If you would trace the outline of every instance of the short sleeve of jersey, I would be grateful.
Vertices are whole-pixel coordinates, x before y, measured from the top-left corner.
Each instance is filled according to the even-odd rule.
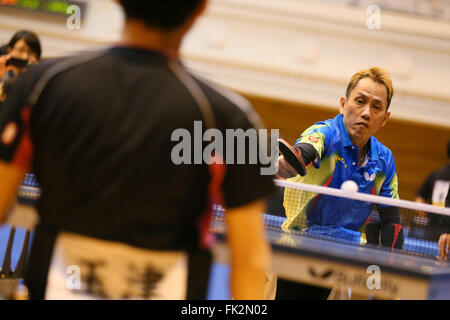
[[[259,133],[259,128],[253,120],[257,119],[257,114],[249,109],[246,114],[240,110],[233,115],[227,129],[233,129],[235,133],[246,133],[248,137],[253,136],[253,138],[246,138],[243,144],[239,143],[238,140],[230,135],[225,135],[224,152],[225,156],[226,170],[225,176],[222,185],[222,192],[224,203],[227,208],[232,208],[245,205],[257,200],[264,199],[271,195],[276,190],[273,182],[275,170],[272,175],[269,170],[270,165],[275,165],[276,153],[272,160],[273,163],[264,164],[267,161],[261,161],[260,153],[261,148],[268,149],[263,151],[270,155],[271,146],[267,144],[264,137],[258,134],[252,135],[252,132]],[[229,158],[231,149],[234,152],[233,156]],[[254,148],[256,144],[259,148]]]
[[[322,122],[320,122],[310,127],[304,131],[301,135],[299,139],[297,139],[296,144],[301,143],[307,143],[312,145],[316,150],[320,158],[324,155],[325,149],[326,151],[328,147],[332,136],[332,130],[329,126]]]
[[[386,177],[380,189],[379,195],[382,196],[391,198],[395,199],[399,199],[398,188],[398,179],[394,159],[391,151],[387,150],[385,157],[385,169],[384,167],[385,177]]]
[[[207,80],[195,77],[206,94],[212,106],[217,127],[221,132],[223,139],[223,146],[222,155],[225,165],[225,172],[220,189],[223,203],[226,208],[234,208],[246,205],[258,200],[264,200],[275,192],[274,178],[276,173],[276,161],[278,154],[276,147],[276,140],[278,134],[271,135],[273,131],[264,129],[260,117],[254,110],[250,102],[240,95],[232,91],[217,85]]]
[[[0,119],[0,160],[18,167],[26,171],[30,166],[32,154],[32,150],[30,134],[30,118],[31,112],[30,108],[25,104],[30,90],[30,81],[29,74],[27,73],[19,77],[7,99],[4,104]]]

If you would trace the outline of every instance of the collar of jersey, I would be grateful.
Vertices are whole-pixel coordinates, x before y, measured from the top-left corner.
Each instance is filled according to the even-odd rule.
[[[344,147],[350,147],[354,146],[350,139],[343,122],[343,118],[342,114],[340,114],[336,117],[338,130],[340,131],[341,137],[343,137],[343,143]],[[374,160],[374,161],[378,160],[378,157],[376,143],[376,139],[372,136],[371,136],[368,143],[370,144],[370,149],[368,153],[369,159],[369,161]]]
[[[116,50],[120,51],[122,50],[126,51],[127,50],[132,51],[137,53],[155,55],[153,56],[158,56],[165,59],[178,60],[178,55],[175,53],[167,51],[167,52],[155,50],[150,50],[152,49],[142,47],[125,44],[118,43],[111,47],[111,50]]]

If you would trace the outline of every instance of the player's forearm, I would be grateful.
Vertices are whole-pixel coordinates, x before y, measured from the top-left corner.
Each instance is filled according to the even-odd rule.
[[[316,150],[311,144],[307,143],[299,143],[295,145],[294,144],[294,148],[297,148],[301,150],[301,154],[303,162],[304,162],[305,166],[309,165],[318,155],[317,151]]]
[[[252,240],[243,242],[240,245],[240,249],[231,251],[231,274],[230,281],[233,299],[244,300],[259,300],[263,299],[264,291],[264,287],[267,281],[266,273],[269,268],[270,250],[268,245],[265,240],[262,232]]]
[[[231,269],[231,277],[230,281],[232,292],[233,299],[263,299],[264,289],[266,281],[266,272],[269,266],[270,250],[265,238],[262,217],[265,206],[263,201],[258,201],[236,209],[228,210],[226,216],[228,240],[230,249]]]
[[[309,144],[305,143],[299,143],[293,146],[298,149],[296,150],[300,150],[300,154],[302,158],[304,165],[306,166],[312,162],[317,156],[317,152],[313,146]],[[277,160],[277,172],[280,177],[285,178],[293,178],[298,174],[294,168],[285,160],[283,156],[280,156]]]
[[[263,299],[264,289],[266,281],[266,267],[256,265],[252,265],[239,263],[233,263],[232,266],[231,278],[230,280],[232,295],[233,299],[242,300],[259,300]]]
[[[448,260],[450,248],[450,234],[442,234],[438,242],[439,256],[439,258],[444,260]]]

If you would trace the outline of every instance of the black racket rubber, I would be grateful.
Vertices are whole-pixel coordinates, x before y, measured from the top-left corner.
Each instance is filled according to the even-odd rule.
[[[279,152],[283,155],[284,159],[296,170],[299,175],[304,176],[306,175],[306,167],[301,157],[301,151],[299,150],[295,150],[286,140],[282,139],[278,139],[278,148]]]

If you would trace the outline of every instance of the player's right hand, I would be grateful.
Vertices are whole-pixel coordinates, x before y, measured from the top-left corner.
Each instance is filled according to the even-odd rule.
[[[277,174],[281,177],[286,179],[288,178],[292,178],[298,175],[297,171],[286,161],[282,155],[280,155],[277,160],[278,168]]]
[[[450,234],[442,234],[438,242],[439,254],[439,258],[443,260],[448,260],[450,245]]]

